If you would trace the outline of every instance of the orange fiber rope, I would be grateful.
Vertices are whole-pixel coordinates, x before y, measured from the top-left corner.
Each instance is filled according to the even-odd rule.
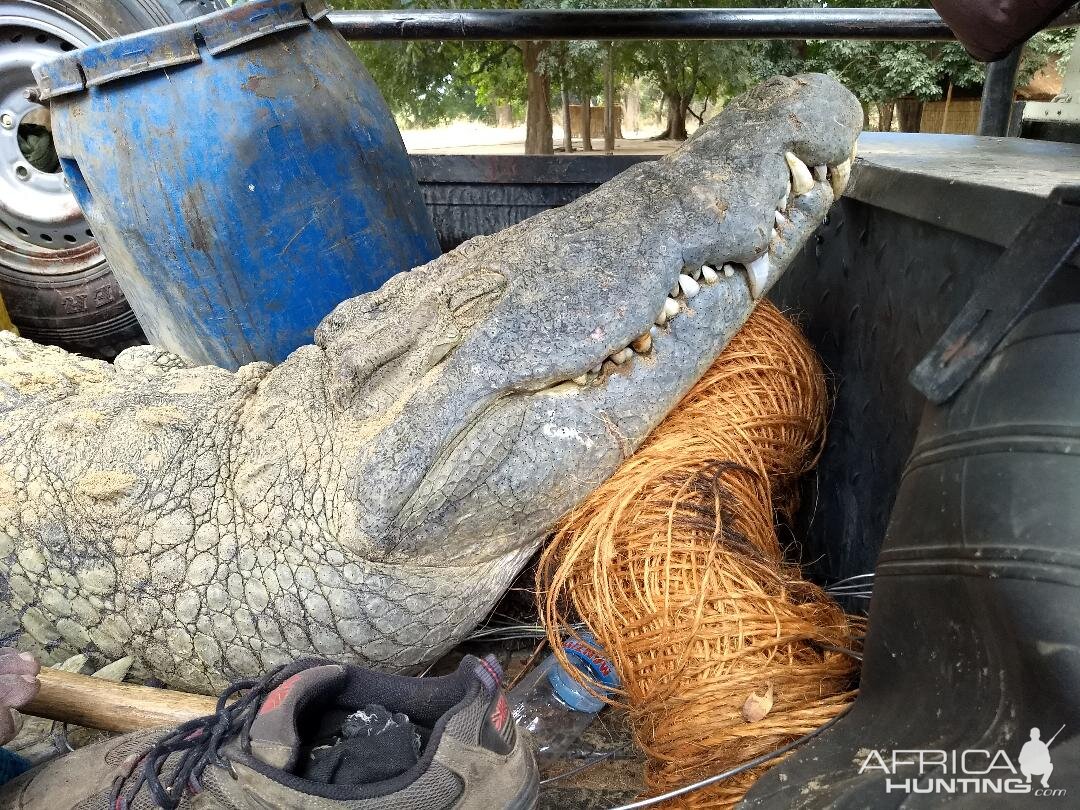
[[[821,725],[850,703],[857,662],[822,645],[851,649],[862,623],[846,614],[817,586],[803,579],[798,566],[784,561],[775,519],[788,520],[798,505],[797,480],[816,464],[825,425],[826,391],[821,366],[802,334],[770,303],[762,302],[706,374],[629,460],[564,521],[540,561],[537,578],[540,606],[554,649],[575,615],[585,622],[615,665],[624,687],[614,700],[629,710],[636,741],[648,757],[645,782],[650,796],[685,785],[773,750]],[[730,807],[736,803],[762,768],[682,797],[679,807]]]

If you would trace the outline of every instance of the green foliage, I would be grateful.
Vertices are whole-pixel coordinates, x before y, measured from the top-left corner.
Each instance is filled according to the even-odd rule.
[[[950,83],[956,88],[979,88],[986,71],[954,43],[829,41],[751,42],[650,41],[612,43],[617,87],[621,87],[638,77],[646,79],[646,95],[680,99],[698,108],[718,103],[772,74],[814,70],[831,73],[850,87],[865,104],[892,102],[899,98],[942,99]],[[354,44],[396,115],[410,125],[432,125],[459,117],[488,118],[494,105],[511,104],[519,115],[524,108],[527,83],[517,43],[387,42]],[[742,7],[766,5],[757,0],[331,0],[337,9],[503,8],[601,8]],[[540,57],[540,70],[549,75],[555,95],[564,86],[575,99],[601,97],[607,42],[551,42]],[[1049,59],[1069,52],[1072,32],[1051,32],[1038,35],[1027,49],[1020,77],[1024,82]],[[844,0],[835,4],[851,7],[929,7],[929,0]],[[825,5],[824,0],[781,0],[773,5],[809,7]]]
[[[486,116],[493,105],[509,103],[520,111],[524,107],[525,79],[518,47],[512,43],[443,41],[439,42],[356,42],[352,45],[378,85],[395,115],[410,125],[429,126],[462,117],[478,119]],[[441,0],[331,0],[333,8],[356,10],[412,10],[428,8],[524,8],[538,5],[530,0],[467,0],[460,2]]]

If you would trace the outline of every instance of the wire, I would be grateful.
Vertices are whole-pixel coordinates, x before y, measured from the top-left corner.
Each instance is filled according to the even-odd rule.
[[[729,770],[663,794],[614,808],[610,810],[636,810],[654,805],[687,794],[737,775],[778,757],[790,751],[822,733],[835,724],[850,711],[849,707],[819,728],[773,751],[747,761]]]
[[[547,633],[547,627],[537,624],[508,624],[490,625],[475,631],[466,638],[470,641],[484,640],[489,641],[524,640],[545,637]],[[578,632],[587,629],[585,623],[577,623],[570,626],[574,631]]]
[[[609,751],[601,754],[597,754],[586,762],[572,769],[541,780],[538,784],[545,785],[575,775],[607,760],[615,757],[617,751]]]
[[[846,655],[861,662],[864,659],[862,654],[851,649],[834,645],[822,643],[816,643],[816,646],[822,649]]]

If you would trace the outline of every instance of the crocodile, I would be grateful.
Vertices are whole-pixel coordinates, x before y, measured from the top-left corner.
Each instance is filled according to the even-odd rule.
[[[659,160],[639,163],[575,202],[478,238],[335,308],[318,326],[313,340],[276,366],[257,362],[233,371],[193,364],[158,347],[134,347],[109,364],[2,334],[0,352],[0,639],[57,661],[79,652],[98,664],[133,655],[133,675],[207,693],[297,657],[319,655],[390,671],[413,672],[457,643],[481,622],[558,521],[615,470],[704,372],[813,233],[848,182],[863,113],[854,96],[830,76],[775,77],[732,101],[680,148]]]

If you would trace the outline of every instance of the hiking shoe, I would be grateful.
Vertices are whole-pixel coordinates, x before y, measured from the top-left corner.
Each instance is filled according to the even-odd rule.
[[[286,665],[262,679],[236,682],[219,698],[217,713],[170,729],[137,732],[79,750],[34,769],[0,787],[0,810],[149,810],[153,808],[184,810],[265,810],[269,808],[317,808],[321,810],[411,810],[533,808],[538,798],[538,776],[532,753],[516,730],[501,688],[502,672],[495,659],[466,656],[455,673],[443,677],[419,678],[380,674],[359,667],[309,659]]]

